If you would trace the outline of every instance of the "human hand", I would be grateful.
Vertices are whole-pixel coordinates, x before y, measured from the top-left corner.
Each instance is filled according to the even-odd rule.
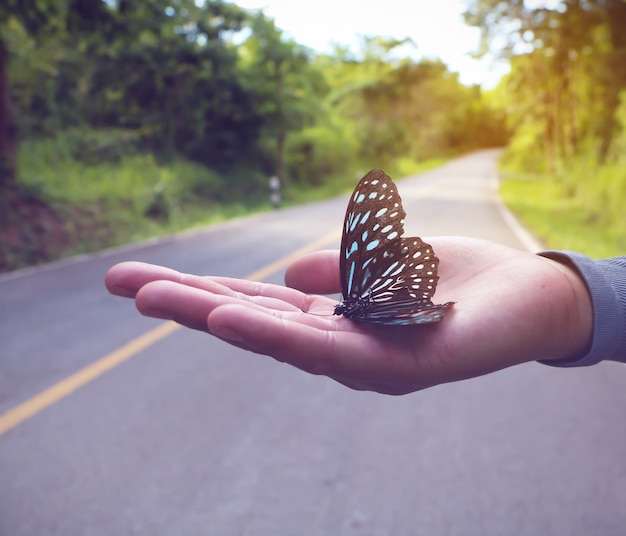
[[[456,305],[441,322],[427,325],[403,326],[370,325],[331,315],[337,301],[321,295],[340,292],[338,251],[321,251],[305,256],[291,265],[284,276],[288,287],[223,277],[200,277],[149,264],[126,262],[110,268],[105,283],[111,293],[135,299],[138,310],[144,315],[173,320],[187,327],[205,331],[235,345],[291,364],[310,373],[326,375],[351,388],[391,394],[404,394],[439,384],[473,377],[532,360],[571,359],[584,355],[590,344],[593,324],[591,301],[584,283],[575,271],[555,261],[482,240],[456,237],[427,238],[440,260],[436,302],[457,301]]]

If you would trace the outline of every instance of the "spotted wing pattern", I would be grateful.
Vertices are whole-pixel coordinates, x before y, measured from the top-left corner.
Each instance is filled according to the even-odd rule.
[[[395,184],[382,170],[374,169],[365,175],[357,185],[350,199],[345,216],[340,255],[340,272],[343,300],[335,309],[334,314],[364,322],[379,324],[406,325],[436,322],[442,319],[454,302],[436,305],[431,302],[438,281],[437,270],[439,261],[431,247],[418,237],[403,238],[405,212]]]

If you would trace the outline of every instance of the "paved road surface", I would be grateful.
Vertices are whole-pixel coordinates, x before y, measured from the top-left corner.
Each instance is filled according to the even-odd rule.
[[[240,351],[202,334],[181,329],[0,436],[0,536],[82,535],[363,536],[457,535],[606,536],[626,535],[626,368],[606,363],[586,370],[560,370],[532,363],[478,379],[438,387],[399,398],[351,391],[324,378],[309,376],[267,358]],[[169,265],[188,272],[246,275],[341,227],[346,199],[340,198],[244,219],[141,246],[116,251],[0,279],[0,413],[5,412],[159,324],[137,314],[130,301],[108,296],[102,282],[106,269],[115,262],[130,258]],[[506,226],[494,200],[495,151],[487,151],[463,157],[429,173],[402,182],[399,186],[408,215],[407,234],[461,234],[483,237],[521,248],[518,237]],[[268,280],[282,281],[280,271]],[[326,247],[337,247],[337,238]]]

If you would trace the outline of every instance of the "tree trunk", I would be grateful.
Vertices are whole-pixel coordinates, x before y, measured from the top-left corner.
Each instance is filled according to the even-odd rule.
[[[12,106],[10,85],[8,78],[8,60],[6,47],[4,42],[0,37],[0,198],[5,199],[12,193],[16,192],[16,172],[17,130],[15,113]]]
[[[283,102],[283,79],[282,66],[283,62],[282,58],[276,58],[272,61],[274,72],[275,93],[277,108],[278,128],[278,132],[276,136],[277,150],[276,174],[284,185],[286,180],[285,173],[285,159],[286,137],[286,132]]]
[[[276,173],[279,178],[284,184],[286,180],[285,171],[285,158],[286,136],[286,132],[282,132],[277,135],[276,142],[277,140],[277,156]]]

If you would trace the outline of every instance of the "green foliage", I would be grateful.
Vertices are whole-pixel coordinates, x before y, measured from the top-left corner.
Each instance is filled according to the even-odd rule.
[[[55,139],[29,140],[21,146],[22,167],[19,199],[0,208],[0,271],[38,263],[71,254],[94,250],[218,221],[269,207],[264,176],[239,170],[224,178],[201,165],[179,157],[162,164],[150,153],[127,154],[115,161],[85,164],[73,157],[76,138],[59,136]]]
[[[334,54],[317,55],[283,34],[262,12],[250,12],[220,0],[132,1],[75,0],[23,2],[11,0],[0,8],[0,44],[6,44],[11,62],[4,76],[10,80],[21,141],[16,189],[24,205],[7,229],[0,228],[0,236],[15,259],[51,258],[42,244],[54,242],[50,233],[65,237],[56,244],[63,251],[77,251],[183,227],[215,217],[268,207],[268,176],[277,175],[283,180],[286,201],[314,197],[351,188],[358,175],[376,166],[404,175],[423,163],[437,161],[470,148],[505,144],[508,135],[496,101],[476,88],[465,87],[441,61],[415,61],[401,55],[412,42],[371,36],[365,37],[359,50],[337,49]],[[77,244],[74,239],[86,233],[96,237]],[[48,223],[34,227],[25,222],[38,218]],[[16,227],[27,229],[16,239]],[[4,126],[0,115],[0,146]]]
[[[469,6],[466,20],[481,28],[485,46],[497,39],[506,44],[499,52],[511,61],[511,73],[503,80],[492,96],[505,108],[512,137],[502,161],[503,170],[519,178],[503,182],[503,193],[507,201],[551,247],[576,249],[593,256],[624,254],[626,221],[624,202],[626,198],[626,49],[626,3],[622,0],[569,0],[552,9],[543,6],[528,8],[525,3],[496,0],[477,0]]]
[[[624,194],[623,165],[615,174],[603,173],[596,184],[592,201],[583,195],[569,196],[563,189],[562,185],[557,182],[544,180],[541,176],[510,176],[501,181],[500,193],[506,203],[548,248],[580,251],[593,258],[602,258],[623,255],[626,248],[626,236],[624,232],[626,224],[623,207]],[[617,178],[623,178],[617,193],[622,197],[615,197],[607,208],[593,204],[601,199],[608,202],[609,198],[605,187]]]
[[[319,124],[302,130],[293,135],[290,139],[287,147],[288,151],[286,172],[291,181],[299,184],[322,185],[330,174],[344,173],[350,175],[350,168],[357,159],[359,149],[358,140],[353,123],[335,117],[332,124]]]
[[[258,13],[252,17],[252,35],[244,44],[241,51],[244,84],[252,96],[255,107],[261,118],[261,138],[270,138],[271,142],[264,144],[266,162],[272,162],[262,168],[269,175],[276,175],[285,182],[289,177],[286,170],[287,145],[292,134],[308,127],[313,124],[320,108],[320,101],[326,89],[326,84],[322,75],[311,63],[311,55],[309,51],[294,41],[284,37],[273,21]]]
[[[219,203],[227,196],[228,184],[214,172],[201,165],[179,158],[161,164],[151,152],[121,151],[116,157],[97,162],[93,161],[86,163],[79,150],[85,139],[115,139],[117,133],[98,130],[89,135],[86,131],[79,137],[76,132],[42,140],[25,141],[21,147],[20,154],[22,163],[20,185],[40,193],[40,198],[52,201],[78,204],[102,201],[106,203],[128,204],[141,214],[158,198],[162,198],[175,207],[183,209],[184,205],[197,203],[204,204]]]
[[[449,72],[446,66],[439,61],[424,60],[417,62],[407,59],[389,59],[395,48],[406,43],[378,38],[364,38],[361,51],[355,56],[339,50],[337,56],[325,56],[317,60],[318,65],[326,71],[332,88],[327,99],[331,108],[353,123],[359,144],[359,158],[370,162],[372,166],[389,167],[398,159],[407,157],[417,161],[448,155],[475,148],[505,144],[508,136],[502,114],[498,114],[493,103],[489,103],[478,88],[469,88],[459,83],[457,74]]]
[[[541,165],[551,174],[591,143],[596,144],[598,161],[602,162],[607,156],[618,130],[615,114],[619,103],[619,94],[626,86],[626,39],[623,29],[626,25],[626,3],[621,0],[571,0],[551,9],[544,7],[528,8],[522,3],[514,3],[497,0],[474,1],[467,12],[467,20],[481,28],[486,43],[497,38],[508,41],[501,53],[511,59],[511,73],[503,82],[502,91],[510,95],[506,107],[510,126],[514,132],[515,154],[525,152],[544,161]],[[531,144],[530,133],[534,139]]]
[[[440,62],[397,59],[393,53],[408,44],[404,41],[365,37],[361,51],[318,57],[283,34],[269,18],[219,1],[198,2],[184,0],[171,4],[156,0],[141,2],[98,3],[96,19],[88,21],[76,2],[76,12],[62,16],[53,3],[43,2],[46,32],[28,24],[28,33],[20,29],[21,17],[8,17],[11,48],[16,60],[10,68],[22,136],[54,136],[61,132],[100,129],[133,137],[130,146],[158,153],[160,161],[181,154],[226,175],[241,165],[259,169],[267,175],[280,174],[284,180],[323,182],[325,173],[344,170],[348,162],[367,158],[380,167],[406,155],[417,160],[506,141],[505,135],[486,137],[480,133],[493,133],[497,120],[476,88],[466,88]],[[84,156],[99,160],[106,157],[106,148],[88,139]],[[351,139],[328,141],[323,133],[332,137],[347,135]],[[108,148],[118,157],[114,142]],[[345,151],[334,150],[344,144]]]

